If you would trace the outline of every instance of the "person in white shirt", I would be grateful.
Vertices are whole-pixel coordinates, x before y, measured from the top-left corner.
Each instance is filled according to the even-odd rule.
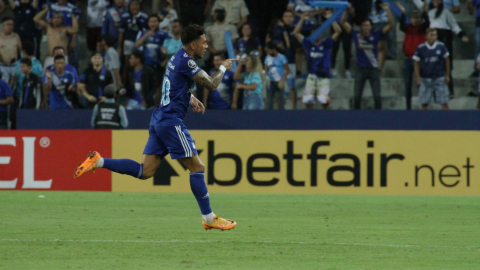
[[[110,4],[108,0],[88,0],[87,15],[87,20],[86,37],[88,50],[92,52],[100,50],[101,33],[103,24],[103,15]]]

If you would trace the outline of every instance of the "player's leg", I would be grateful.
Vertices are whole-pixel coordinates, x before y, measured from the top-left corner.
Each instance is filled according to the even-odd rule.
[[[445,82],[445,78],[441,77],[434,80],[433,84],[436,100],[437,103],[440,103],[443,110],[449,110],[448,101],[449,103],[449,93],[448,86]]]

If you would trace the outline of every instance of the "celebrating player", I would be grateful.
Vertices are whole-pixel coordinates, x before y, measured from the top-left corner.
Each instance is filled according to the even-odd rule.
[[[104,168],[117,173],[126,174],[141,179],[147,179],[153,176],[165,155],[170,154],[172,159],[178,159],[190,170],[190,181],[191,189],[200,207],[203,219],[202,224],[205,229],[211,229],[230,230],[236,226],[236,222],[215,216],[210,207],[209,195],[204,178],[205,167],[199,157],[193,140],[183,122],[189,103],[192,105],[194,112],[204,113],[205,109],[202,103],[191,94],[194,84],[197,83],[210,90],[215,90],[221,82],[225,71],[231,68],[232,62],[238,59],[228,59],[223,61],[218,71],[211,77],[204,71],[198,67],[194,59],[202,58],[208,46],[203,28],[198,25],[189,25],[182,30],[181,37],[183,48],[170,58],[164,78],[161,102],[152,115],[149,130],[149,138],[143,152],[142,165],[130,159],[114,159],[102,158],[98,152],[94,151],[90,152],[87,159],[75,169],[74,177],[77,178],[86,172],[93,171],[97,168]]]

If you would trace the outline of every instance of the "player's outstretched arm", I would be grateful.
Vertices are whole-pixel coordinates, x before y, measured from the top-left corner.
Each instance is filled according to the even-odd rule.
[[[198,84],[201,85],[211,91],[215,90],[221,82],[224,75],[225,71],[231,69],[232,65],[232,62],[239,60],[237,59],[228,59],[223,61],[218,71],[210,77],[205,71],[201,71],[195,75],[192,79],[194,81]]]

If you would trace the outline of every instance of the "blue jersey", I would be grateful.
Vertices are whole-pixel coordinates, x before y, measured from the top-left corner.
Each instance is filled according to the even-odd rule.
[[[116,6],[112,7],[108,8],[104,16],[103,24],[102,29],[102,35],[109,34],[113,35],[115,38],[115,40],[117,40],[122,21],[121,19],[123,14],[127,13],[127,9],[125,7],[121,13]]]
[[[330,78],[330,62],[331,50],[334,43],[333,39],[331,37],[324,40],[322,40],[320,45],[316,45],[307,38],[303,38],[302,44],[305,49],[307,61],[308,71],[309,74],[313,74],[319,77],[324,78]]]
[[[182,124],[189,105],[191,95],[191,91],[194,87],[193,77],[202,70],[197,65],[193,58],[188,55],[184,48],[181,48],[178,52],[173,55],[168,62],[162,87],[162,96],[160,105],[153,113],[151,121],[151,125],[160,124],[158,123],[169,126]]]
[[[75,79],[78,83],[79,82],[79,78],[78,73],[75,67],[71,65],[67,64],[65,66],[65,71],[67,71],[75,75]],[[54,71],[55,73],[55,69],[54,65],[51,65],[45,68],[45,70],[47,70],[53,73]],[[45,84],[45,81],[44,82]]]
[[[379,68],[378,57],[378,46],[379,42],[383,35],[382,30],[371,31],[370,35],[365,37],[355,30],[351,30],[351,35],[353,40],[355,44],[356,50],[357,60],[356,62],[358,67],[363,68]]]
[[[0,100],[4,100],[5,99],[9,96],[12,96],[12,91],[10,85],[4,81],[0,79]],[[7,112],[7,105],[0,105],[0,112]]]
[[[162,30],[158,30],[154,35],[148,36],[145,40],[143,44],[139,49],[143,50],[145,58],[145,64],[151,66],[159,66],[162,61],[162,55],[161,48],[163,45],[165,40],[170,37],[168,33]],[[148,31],[144,30],[139,32],[137,36],[137,40],[144,36]]]
[[[79,17],[80,13],[81,15],[81,10],[75,5],[71,3],[66,3],[68,4],[64,6],[57,3],[52,3],[54,4],[50,4],[50,9],[48,13],[47,12],[46,20],[48,21],[52,19],[53,17],[54,12],[62,12],[63,16],[63,24],[67,26],[71,26],[73,25],[72,18],[72,13],[76,18],[78,21]]]
[[[233,77],[234,73],[228,69],[224,75],[221,82],[215,91],[210,91],[208,99],[208,107],[211,109],[229,109],[231,105],[233,94],[233,81],[234,83]],[[213,68],[209,73],[210,77],[219,70]]]
[[[120,31],[125,33],[124,34],[124,40],[131,41],[135,42],[139,31],[143,31],[146,27],[147,25],[148,17],[145,13],[141,12],[140,12],[135,16],[131,16],[130,13],[126,13],[122,14],[122,19]]]
[[[415,53],[412,58],[416,61],[420,61],[420,78],[429,78],[434,79],[446,76],[445,75],[445,59],[450,55],[445,45],[441,42],[436,41],[431,47],[427,42],[419,45]]]
[[[75,89],[78,82],[76,78],[77,75],[69,71],[65,70],[62,75],[57,74],[55,71],[51,72],[51,78],[52,86],[51,90],[49,94],[49,104],[51,109],[69,109],[73,108],[71,101],[67,97],[67,92],[71,84]],[[47,78],[45,74],[42,81],[47,82]]]
[[[236,43],[235,45],[235,49],[237,49],[239,53],[248,53],[253,50],[258,50],[258,47],[261,47],[261,43],[259,39],[257,38],[255,38],[255,44],[256,46],[252,48],[252,46],[249,47],[248,45],[248,41],[244,40],[243,38],[239,38]]]
[[[300,0],[289,0],[288,7],[293,7],[295,12],[299,13],[303,13],[310,12],[317,10],[318,9],[312,6],[308,3],[310,1]],[[314,28],[317,24],[317,20],[314,18],[310,18],[307,20],[305,20],[303,25],[301,31],[308,31]],[[300,17],[295,17],[294,22],[295,27],[300,20]]]
[[[270,79],[272,82],[276,82],[280,81],[285,72],[284,65],[288,64],[288,60],[286,58],[283,54],[277,53],[279,54],[275,57],[270,56],[272,55],[267,55],[267,56],[264,63],[268,66],[268,72]]]

